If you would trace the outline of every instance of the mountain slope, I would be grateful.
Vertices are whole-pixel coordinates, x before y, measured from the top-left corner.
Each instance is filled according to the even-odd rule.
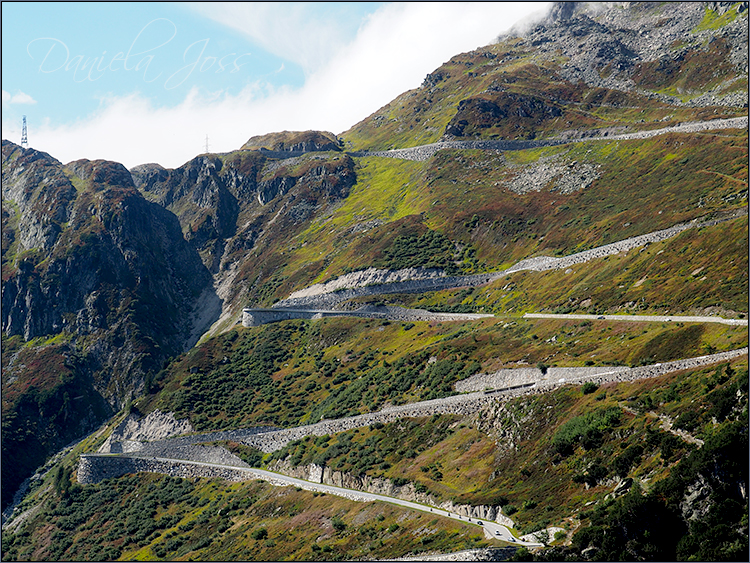
[[[251,139],[237,152],[201,155],[172,171],[151,163],[128,171],[115,163],[81,161],[64,166],[47,155],[3,143],[3,443],[18,460],[43,435],[47,454],[134,398],[108,425],[41,467],[3,536],[3,559],[218,559],[302,557],[308,559],[389,557],[479,543],[470,532],[394,509],[372,523],[372,507],[322,499],[288,489],[134,475],[95,485],[74,485],[79,453],[97,451],[115,427],[134,427],[130,448],[140,447],[139,428],[169,412],[199,432],[271,425],[286,428],[452,396],[461,380],[511,368],[538,379],[556,368],[612,370],[742,349],[748,345],[747,119],[725,128],[717,119],[747,115],[747,2],[721,3],[560,3],[543,23],[454,58],[428,75],[420,88],[406,93],[339,136],[317,131],[273,133]],[[553,548],[533,556],[552,559],[733,559],[747,547],[747,354],[728,361],[634,382],[575,385],[512,399],[491,393],[483,410],[405,420],[303,439],[267,455],[238,439],[209,437],[208,452],[229,450],[249,463],[307,475],[313,465],[353,485],[383,487],[485,513],[488,506],[515,521],[516,535],[551,530]],[[286,321],[248,328],[236,326],[244,306],[284,306],[289,295],[327,282],[340,290],[356,283],[498,272],[523,260],[561,257],[677,226],[674,236],[558,269],[510,272],[487,284],[446,290],[374,293],[336,304],[340,309],[383,312],[389,304],[439,311],[495,313],[496,317],[464,321],[345,317]],[[736,323],[522,318],[529,312],[724,316]],[[417,146],[438,141],[500,141],[510,144]],[[16,482],[46,457],[23,460]],[[141,514],[117,513],[111,507],[143,507]],[[208,335],[193,348],[202,328],[218,318]],[[206,313],[201,324],[180,312]],[[656,538],[654,514],[666,523]],[[662,129],[691,121],[702,126]]]
[[[3,141],[3,277],[2,300],[3,350],[3,457],[3,506],[7,504],[17,485],[52,452],[91,429],[143,388],[145,377],[160,370],[164,361],[194,344],[202,331],[191,314],[199,299],[210,299],[211,278],[196,254],[184,241],[174,215],[143,199],[133,185],[129,172],[120,164],[101,161],[77,161],[64,166],[50,156]]]

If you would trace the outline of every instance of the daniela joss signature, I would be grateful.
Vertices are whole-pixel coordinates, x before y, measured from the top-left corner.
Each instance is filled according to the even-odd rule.
[[[27,52],[34,61],[39,61],[38,71],[42,73],[71,72],[75,82],[96,81],[109,72],[125,71],[129,72],[142,73],[144,82],[154,82],[160,79],[164,80],[164,89],[173,89],[184,83],[194,72],[233,73],[239,72],[242,66],[247,63],[251,53],[230,53],[219,57],[207,54],[210,40],[204,39],[193,42],[185,48],[179,68],[170,73],[155,68],[156,52],[172,41],[177,36],[177,26],[171,21],[164,18],[157,18],[145,25],[137,35],[126,52],[121,51],[109,56],[105,50],[99,57],[79,55],[72,56],[66,44],[59,39],[47,37],[34,39],[27,46]],[[161,42],[151,40],[156,32],[161,38]]]

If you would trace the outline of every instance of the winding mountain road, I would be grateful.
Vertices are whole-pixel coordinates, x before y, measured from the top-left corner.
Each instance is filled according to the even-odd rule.
[[[675,371],[722,362],[747,353],[747,348],[722,353],[633,368],[620,368],[602,373],[578,375],[568,379],[540,380],[528,385],[491,389],[434,400],[388,408],[381,411],[343,419],[327,420],[301,427],[251,434],[247,431],[222,431],[222,439],[234,439],[267,452],[276,450],[293,440],[310,435],[321,435],[405,417],[426,416],[437,413],[469,414],[494,401],[530,393],[543,393],[565,384],[593,381],[600,383],[612,381],[628,381],[656,376]],[[293,486],[320,493],[330,494],[362,502],[385,502],[443,517],[452,518],[482,527],[487,537],[526,547],[542,547],[542,543],[516,538],[508,527],[494,521],[471,519],[442,509],[383,495],[304,480],[256,468],[159,456],[160,452],[177,454],[177,447],[186,448],[207,440],[206,436],[196,435],[177,438],[169,445],[170,440],[163,440],[163,450],[156,441],[144,446],[144,451],[125,454],[87,456],[91,459],[132,459],[141,462],[152,460],[155,467],[201,467],[238,472],[250,479],[260,479],[276,486]],[[298,305],[330,305],[329,301],[349,299],[359,294],[390,293],[396,291],[432,291],[445,285],[483,285],[513,271],[558,269],[599,257],[624,251],[671,237],[685,229],[708,224],[696,221],[561,258],[539,257],[522,261],[506,271],[472,276],[426,280],[407,279],[392,283],[369,285],[362,281],[348,287],[321,286],[314,291],[304,290],[276,305],[274,309]],[[380,153],[365,153],[360,156],[385,156],[423,161],[442,148],[479,148],[509,150],[528,148],[534,143],[538,146],[597,140],[620,140],[642,138],[673,132],[692,132],[716,129],[748,127],[747,116],[736,118],[680,125],[657,130],[621,135],[563,140],[518,142],[468,141],[447,142]],[[612,321],[656,322],[713,322],[747,327],[748,320],[711,317],[621,315],[561,315],[528,313],[523,318],[594,319]]]
[[[485,537],[504,541],[525,547],[543,547],[543,543],[526,541],[515,537],[509,528],[496,522],[469,518],[441,509],[409,501],[383,495],[350,489],[308,481],[265,470],[255,468],[232,466],[220,464],[167,458],[156,458],[151,458],[156,462],[190,465],[228,470],[246,473],[249,479],[259,479],[270,483],[275,486],[292,486],[315,492],[335,495],[359,502],[385,502],[397,505],[402,507],[456,520],[481,527],[485,532]]]
[[[630,140],[651,138],[655,136],[672,133],[691,133],[732,128],[748,128],[748,115],[732,118],[684,123],[658,129],[611,135],[605,133],[601,135],[576,138],[554,138],[538,140],[487,140],[443,141],[414,147],[381,151],[355,151],[347,153],[357,157],[374,156],[416,161],[426,161],[441,149],[469,149],[511,151],[581,142]]]

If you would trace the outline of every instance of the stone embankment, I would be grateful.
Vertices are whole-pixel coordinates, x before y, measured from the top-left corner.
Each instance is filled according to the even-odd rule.
[[[542,373],[540,368],[515,368],[503,369],[487,374],[477,374],[456,383],[453,388],[458,392],[464,393],[488,390],[494,390],[526,385],[538,385],[547,382],[563,383],[596,376],[610,375],[631,369],[627,367],[571,367],[567,368],[547,368],[546,373]]]
[[[742,209],[727,217],[703,221],[696,220],[619,241],[563,257],[542,256],[525,259],[502,271],[460,276],[439,276],[440,270],[414,268],[396,271],[370,269],[345,275],[325,284],[318,284],[293,293],[287,298],[274,304],[273,309],[322,310],[331,310],[342,303],[351,299],[367,296],[398,293],[417,293],[464,287],[476,287],[485,285],[512,273],[525,270],[538,272],[556,269],[566,269],[574,265],[628,251],[671,238],[690,228],[706,227],[747,215],[747,209]]]
[[[542,393],[567,384],[578,384],[590,381],[600,384],[612,382],[623,382],[659,376],[668,373],[720,363],[747,354],[748,348],[634,368],[614,367],[602,371],[585,368],[566,368],[564,377],[541,377],[533,382],[529,379],[525,379],[526,386],[509,386],[487,389],[489,380],[482,381],[483,391],[397,406],[389,407],[376,412],[334,420],[325,420],[310,425],[253,435],[241,440],[246,444],[267,452],[276,451],[292,441],[311,435],[320,436],[379,423],[390,423],[401,418],[430,416],[434,414],[450,414],[469,415],[475,413],[490,402],[530,394]]]
[[[97,452],[101,454],[114,453],[127,453],[139,456],[150,456],[203,461],[213,461],[217,463],[229,463],[215,457],[206,460],[207,446],[196,446],[200,444],[222,441],[240,441],[248,437],[262,433],[280,430],[274,427],[255,427],[245,429],[212,432],[172,437],[167,439],[130,441],[128,450],[117,440],[107,440]]]
[[[215,464],[201,463],[185,460],[176,460],[152,457],[148,458],[132,456],[97,454],[82,454],[78,465],[77,474],[78,482],[84,484],[93,484],[109,478],[115,478],[129,473],[146,472],[160,473],[182,478],[194,478],[199,477],[214,478],[218,477],[230,481],[241,481],[253,478],[251,474],[239,467],[220,466]]]
[[[363,151],[349,152],[349,155],[358,157],[375,156],[418,161],[425,161],[429,159],[437,152],[444,149],[471,149],[505,151],[512,151],[582,142],[645,139],[660,135],[671,133],[690,133],[731,128],[748,128],[748,116],[741,117],[686,123],[659,129],[629,133],[610,135],[605,131],[602,135],[582,137],[574,139],[566,139],[556,138],[540,140],[506,140],[484,141],[443,141],[416,147],[383,151]]]
[[[461,321],[474,320],[495,316],[490,314],[460,313],[437,313],[419,309],[411,309],[389,306],[376,307],[366,306],[352,311],[339,310],[297,309],[257,309],[249,308],[243,309],[242,325],[246,327],[251,327],[282,320],[297,319],[318,319],[326,317],[342,317],[340,316],[387,319],[401,321]]]

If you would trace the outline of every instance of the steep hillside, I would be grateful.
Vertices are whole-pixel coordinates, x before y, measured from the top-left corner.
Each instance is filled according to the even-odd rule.
[[[561,3],[545,22],[522,34],[507,34],[496,44],[456,56],[427,76],[421,87],[403,94],[342,135],[348,148],[378,150],[414,146],[445,138],[530,139],[580,135],[584,132],[634,131],[657,128],[661,124],[738,114],[736,108],[747,107],[747,2],[686,3],[678,6],[668,3],[633,3],[627,7],[613,3],[570,3]]]
[[[214,274],[219,293],[224,302],[223,328],[229,328],[247,301],[272,298],[277,285],[277,271],[285,266],[284,253],[295,236],[313,220],[335,209],[341,199],[346,198],[356,181],[355,164],[349,156],[333,152],[315,152],[288,158],[279,158],[281,151],[242,150],[224,155],[199,156],[176,170],[166,170],[156,165],[145,165],[132,169],[135,184],[146,198],[162,205],[177,215],[186,240],[199,251],[205,264]],[[307,140],[292,138],[292,142],[315,143],[314,136]],[[277,147],[282,141],[275,140],[271,145]]]
[[[371,559],[510,545],[478,529],[477,518],[506,525],[514,546],[545,544],[546,549],[514,552],[517,560],[732,560],[747,552],[748,138],[747,113],[747,2],[703,3],[558,3],[546,21],[448,61],[426,77],[421,87],[405,93],[344,133],[285,131],[251,138],[236,152],[200,155],[174,170],[147,163],[129,171],[117,163],[78,161],[64,166],[49,155],[3,142],[3,461],[3,504],[37,465],[26,495],[3,530],[3,560],[107,560]],[[258,467],[420,502],[423,512],[249,480],[240,484],[182,473],[181,460]],[[77,484],[80,453],[98,452],[166,459],[171,477],[142,473]],[[243,307],[328,306],[362,314],[238,327]],[[437,311],[493,314],[473,321],[430,316]],[[109,417],[109,422],[51,460],[48,456]],[[589,314],[590,318],[528,318],[526,313]],[[427,513],[442,506],[468,518],[464,522]],[[462,406],[424,415],[421,403]],[[165,439],[187,429],[207,435]],[[616,254],[600,247],[625,241]],[[422,309],[418,315],[385,305]]]
[[[145,377],[160,370],[165,360],[193,345],[206,326],[192,314],[199,300],[210,301],[211,278],[196,254],[185,242],[173,215],[143,199],[133,185],[129,172],[120,164],[102,161],[77,161],[64,166],[49,155],[3,141],[3,244],[2,248],[3,416],[3,507],[22,480],[52,452],[89,431],[142,390]]]
[[[178,214],[184,233],[214,274],[225,312],[213,333],[230,328],[245,305],[267,306],[310,284],[368,268],[440,267],[448,273],[492,271],[534,255],[564,255],[745,206],[747,194],[747,130],[689,131],[612,142],[605,139],[624,132],[655,131],[671,125],[747,114],[746,13],[743,3],[707,5],[687,4],[674,16],[667,5],[636,4],[626,9],[615,3],[599,10],[571,3],[553,11],[549,19],[524,34],[502,37],[500,42],[454,58],[428,75],[422,87],[401,96],[342,135],[345,154],[335,134],[314,131],[274,133],[252,138],[238,152],[201,156],[173,171],[149,164],[132,169],[134,181],[145,197]],[[570,139],[563,145],[507,151],[443,149],[430,158],[415,161],[367,155],[360,151],[410,147],[443,139]],[[716,70],[711,77],[703,76],[707,67]],[[679,87],[684,95],[665,94]]]

